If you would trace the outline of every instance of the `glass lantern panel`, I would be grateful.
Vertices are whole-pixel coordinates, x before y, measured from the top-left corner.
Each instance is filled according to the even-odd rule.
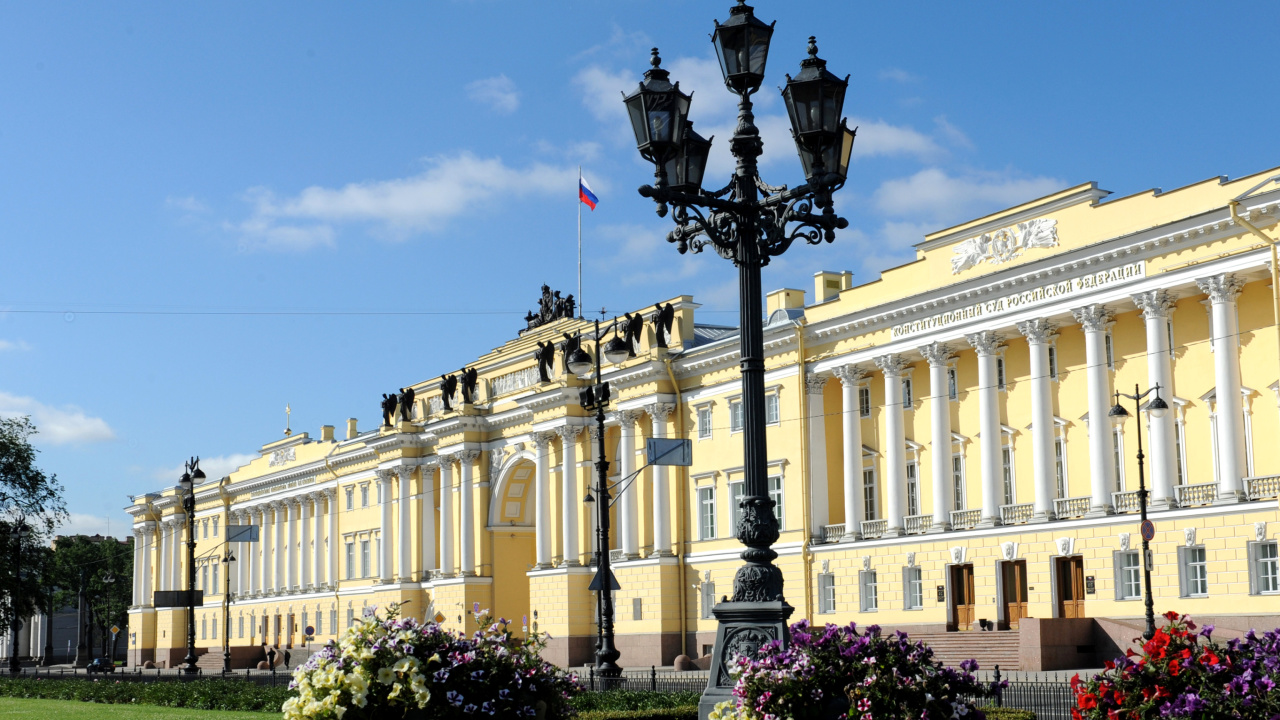
[[[832,82],[828,82],[823,84],[822,93],[822,110],[821,129],[828,132],[837,133],[843,101],[844,88],[839,84]]]
[[[630,99],[626,103],[634,133],[635,133],[637,146],[644,146],[648,141],[646,134],[646,125],[642,106],[643,100],[640,96]]]
[[[771,32],[767,32],[760,29],[755,29],[749,35],[748,67],[750,72],[759,75],[764,75]]]
[[[670,110],[649,110],[647,114],[648,120],[648,129],[650,141],[655,143],[664,142],[671,142],[672,136],[672,114]]]

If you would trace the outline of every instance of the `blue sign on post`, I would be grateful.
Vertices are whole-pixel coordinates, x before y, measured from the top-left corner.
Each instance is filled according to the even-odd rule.
[[[1142,521],[1140,528],[1140,532],[1142,539],[1148,542],[1152,541],[1154,539],[1155,531],[1154,524],[1150,519]]]

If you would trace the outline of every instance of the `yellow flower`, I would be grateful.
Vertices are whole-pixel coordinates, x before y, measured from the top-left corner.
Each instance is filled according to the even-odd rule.
[[[396,674],[395,671],[387,667],[383,667],[378,670],[377,675],[377,681],[385,685],[389,685],[395,682],[396,678]]]

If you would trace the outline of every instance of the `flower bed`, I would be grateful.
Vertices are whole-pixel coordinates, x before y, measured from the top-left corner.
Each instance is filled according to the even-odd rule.
[[[1145,720],[1149,718],[1228,718],[1273,720],[1280,717],[1280,629],[1258,636],[1251,630],[1243,641],[1231,640],[1224,645],[1211,641],[1212,625],[1199,630],[1187,616],[1171,612],[1164,616],[1168,623],[1144,644],[1141,655],[1130,650],[1125,658],[1105,663],[1105,671],[1084,682],[1076,675],[1071,682],[1077,701],[1071,713],[1076,720]]]

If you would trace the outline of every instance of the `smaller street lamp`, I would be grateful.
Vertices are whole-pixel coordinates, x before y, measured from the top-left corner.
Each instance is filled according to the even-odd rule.
[[[12,674],[18,674],[21,670],[18,653],[18,633],[22,622],[17,612],[18,604],[16,594],[21,589],[21,559],[22,547],[26,534],[25,522],[20,519],[14,527],[15,551],[14,549],[15,597],[10,597],[10,607],[14,614],[11,624],[11,649],[9,665],[9,669]]]
[[[1139,392],[1139,388],[1135,383],[1135,391],[1133,395],[1116,392],[1116,403],[1107,414],[1115,427],[1120,427],[1130,417],[1129,413],[1120,403],[1121,397],[1134,400],[1137,413],[1141,412],[1141,401],[1154,391],[1155,396],[1147,406],[1147,411],[1151,417],[1158,419],[1163,417],[1168,409],[1168,405],[1159,395],[1159,384],[1145,392]],[[1141,533],[1144,576],[1145,610],[1146,628],[1142,636],[1147,640],[1151,640],[1155,633],[1153,598],[1151,582],[1151,555],[1147,533]],[[1141,423],[1137,431],[1137,456],[1139,485],[1138,496],[1141,521],[1144,529],[1148,522],[1147,512],[1148,498],[1144,475],[1144,455],[1142,446]]]
[[[195,653],[195,621],[194,617],[195,601],[195,549],[196,545],[194,519],[195,509],[194,485],[196,480],[201,480],[206,477],[203,471],[198,468],[199,457],[195,457],[186,463],[184,472],[178,483],[178,488],[183,497],[182,503],[187,516],[188,581],[187,586],[187,651],[182,672],[186,674],[198,674],[197,659]]]
[[[228,542],[222,561],[224,566],[223,570],[224,582],[223,605],[223,673],[231,673],[230,632],[229,605],[230,601],[231,563],[236,561]]]

